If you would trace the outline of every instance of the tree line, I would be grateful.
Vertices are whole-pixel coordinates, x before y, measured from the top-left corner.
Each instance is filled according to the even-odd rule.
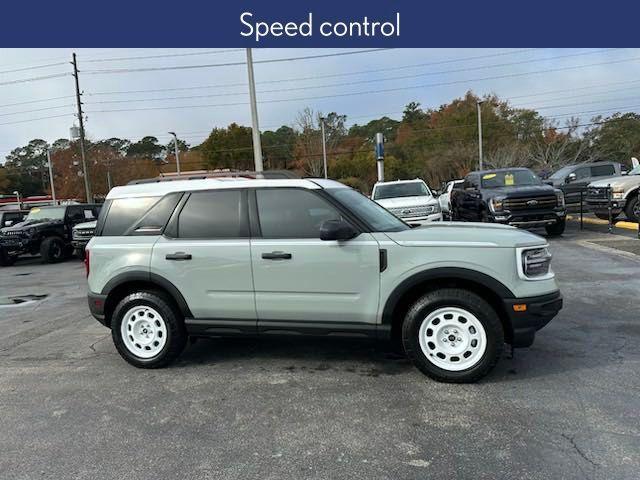
[[[577,118],[571,118],[562,123],[544,118],[536,110],[516,108],[493,94],[480,98],[470,92],[438,108],[424,109],[417,101],[406,104],[401,120],[384,117],[346,127],[347,116],[336,112],[324,114],[307,108],[299,112],[292,125],[261,132],[264,168],[294,170],[305,176],[323,176],[321,121],[324,122],[329,176],[368,193],[376,179],[374,148],[375,134],[381,131],[385,138],[385,175],[387,179],[422,178],[435,188],[447,180],[461,177],[478,167],[477,103],[481,100],[484,163],[487,168],[526,166],[544,176],[565,165],[598,160],[616,161],[629,165],[631,157],[640,155],[640,115],[633,113],[616,113],[605,117],[597,116],[584,123]],[[60,198],[83,198],[83,184],[78,143],[61,138],[51,144],[36,138],[26,145],[12,150],[0,168],[0,193],[19,191],[22,195],[49,194],[47,148],[51,152],[56,192]],[[176,171],[173,141],[164,146],[152,135],[134,142],[118,138],[87,141],[86,151],[90,178],[95,196],[105,196],[110,185],[120,185],[134,179],[153,177]],[[224,128],[214,128],[202,143],[191,146],[179,139],[181,171],[208,170],[253,170],[253,154],[251,128],[233,123]]]

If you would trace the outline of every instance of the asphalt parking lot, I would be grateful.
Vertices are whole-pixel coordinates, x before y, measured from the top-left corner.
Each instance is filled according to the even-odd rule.
[[[4,479],[259,479],[422,479],[426,478],[633,479],[640,473],[640,324],[637,298],[640,291],[640,257],[598,242],[611,238],[594,231],[579,233],[574,225],[562,239],[552,241],[553,262],[565,299],[565,310],[539,334],[534,346],[502,360],[491,375],[476,385],[449,385],[432,382],[384,345],[335,339],[237,339],[201,340],[189,347],[174,367],[152,371],[137,370],[119,359],[108,332],[87,313],[83,264],[77,260],[55,265],[41,265],[37,259],[19,261],[15,266],[0,269],[0,296],[47,295],[46,299],[0,308],[0,477]]]

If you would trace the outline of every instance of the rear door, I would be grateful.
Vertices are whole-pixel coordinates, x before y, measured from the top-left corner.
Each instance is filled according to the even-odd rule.
[[[348,241],[320,241],[320,227],[325,220],[346,219],[340,209],[317,191],[297,188],[266,188],[254,190],[255,196],[251,197],[252,223],[255,227],[252,233],[251,250],[259,331],[266,331],[272,326],[282,327],[288,322],[337,322],[359,324],[375,324],[378,306],[380,265],[379,245],[370,233],[362,233]]]
[[[255,329],[256,314],[252,279],[246,189],[218,189],[185,193],[163,234],[154,245],[151,260],[151,272],[169,280],[183,295],[195,319],[223,320],[244,320],[247,327]]]

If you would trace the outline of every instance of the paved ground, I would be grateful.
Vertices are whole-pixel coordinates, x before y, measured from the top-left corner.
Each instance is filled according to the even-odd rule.
[[[580,241],[586,239],[603,240],[598,232],[578,233],[573,226],[563,239],[552,242],[554,264],[567,303],[564,311],[539,335],[533,348],[517,351],[514,359],[504,359],[487,379],[476,385],[443,385],[426,379],[404,360],[388,355],[384,346],[333,340],[203,340],[189,347],[175,367],[157,371],[138,370],[125,364],[114,351],[108,331],[89,317],[85,302],[84,272],[80,261],[48,266],[31,260],[0,270],[0,295],[48,294],[47,300],[0,309],[0,473],[1,479],[377,479],[471,478],[506,479],[633,479],[640,473],[640,328],[637,297],[640,290],[640,259]]]

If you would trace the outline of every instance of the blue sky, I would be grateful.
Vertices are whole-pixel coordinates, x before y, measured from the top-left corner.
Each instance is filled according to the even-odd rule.
[[[609,110],[640,111],[640,96],[635,93],[640,86],[640,51],[634,49],[398,49],[286,62],[255,63],[261,129],[274,129],[283,124],[293,125],[298,112],[306,107],[323,112],[335,111],[347,115],[348,124],[365,123],[384,114],[397,119],[407,102],[418,101],[425,107],[436,107],[471,90],[479,94],[494,93],[518,106],[539,109],[541,114],[555,118],[562,124],[572,113],[586,121],[597,113],[607,114]],[[168,131],[175,131],[191,145],[200,143],[212,128],[225,126],[232,122],[250,125],[246,69],[244,65],[173,70],[117,73],[89,73],[93,70],[148,68],[244,62],[244,49],[217,50],[213,49],[1,49],[0,54],[0,160],[15,146],[23,145],[35,137],[49,141],[68,136],[75,119],[73,78],[69,75],[36,81],[6,84],[13,81],[70,72],[71,51],[77,51],[84,105],[88,118],[85,129],[91,139],[114,137],[137,139],[145,135],[155,135],[164,143],[169,141]],[[324,49],[254,49],[254,61],[345,52],[354,50]],[[34,69],[26,68],[59,63],[64,64]]]

